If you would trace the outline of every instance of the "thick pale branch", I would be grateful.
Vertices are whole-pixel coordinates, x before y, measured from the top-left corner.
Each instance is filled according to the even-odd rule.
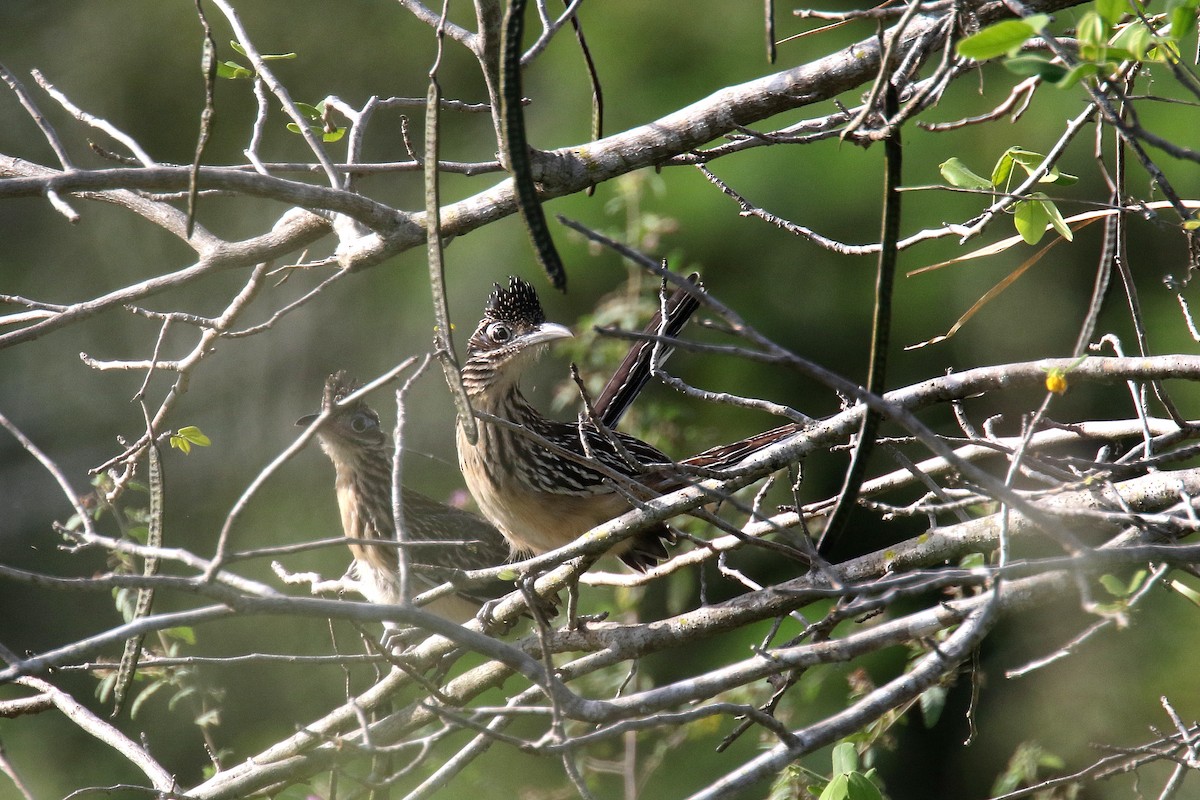
[[[217,189],[275,200],[304,208],[342,213],[373,229],[390,234],[399,229],[405,236],[424,235],[423,228],[414,224],[410,216],[361,195],[337,189],[227,168],[200,167],[197,181],[201,190]],[[146,191],[185,191],[188,186],[191,167],[153,167],[57,172],[50,176],[8,178],[0,181],[0,198],[37,196],[48,190],[64,193],[123,189]]]
[[[294,209],[283,216],[271,232],[245,240],[217,245],[201,261],[175,272],[153,277],[92,299],[68,306],[65,310],[22,328],[0,336],[0,349],[32,340],[71,323],[88,318],[113,307],[130,303],[172,288],[188,284],[213,273],[235,268],[246,268],[293,252],[321,238],[328,230],[328,223],[319,217]]]
[[[882,578],[952,562],[970,553],[991,550],[996,544],[1000,529],[994,516],[939,530],[837,566],[836,575],[844,586],[837,588],[817,572],[719,605],[692,610],[677,617],[638,625],[598,623],[578,632],[558,632],[552,641],[555,651],[588,650],[596,653],[561,668],[566,679],[609,665],[713,636],[779,615],[823,597],[878,593],[883,595],[892,589]],[[1178,502],[1179,492],[1200,494],[1200,469],[1146,476],[1105,489],[1092,489],[1049,497],[1041,504],[1066,509],[1117,507],[1116,496],[1137,512],[1154,513]],[[307,747],[321,742],[303,733],[281,749],[255,758],[253,763],[220,775],[196,790],[196,797],[231,797],[267,784],[260,782],[278,774],[309,774],[335,756],[327,745],[309,754]],[[883,643],[897,644],[916,636],[928,635],[963,618],[958,613],[940,606],[882,629],[869,629],[860,638],[780,652],[780,667],[854,658],[858,648],[875,649]],[[1079,567],[1096,571],[1150,559],[1191,560],[1196,548],[1136,547],[1091,555],[1075,567],[1064,561],[1051,576],[1011,584],[1005,610],[1017,610],[1072,589],[1071,570]],[[687,681],[620,700],[617,704],[562,695],[563,707],[584,720],[610,720],[693,699],[703,684]],[[464,702],[511,674],[508,667],[493,662],[446,685],[442,693]],[[372,732],[384,740],[401,736],[436,716],[415,706],[382,724]],[[752,680],[772,665],[755,659],[714,672],[706,680],[725,685],[734,678]],[[1037,532],[1034,524],[1017,516],[1010,525],[1012,536],[1027,537]],[[351,720],[347,712],[322,720],[320,729],[328,731]],[[1109,531],[1116,533],[1121,527],[1114,520]]]
[[[125,757],[150,779],[154,791],[171,794],[177,787],[177,783],[171,774],[163,767],[142,747],[127,737],[110,724],[99,718],[70,695],[42,679],[24,676],[16,682],[48,696],[59,710],[82,730],[93,736]]]
[[[587,144],[542,153],[533,166],[543,200],[574,193],[637,169],[659,166],[719,137],[781,113],[828,100],[875,79],[880,55],[878,37],[869,38],[815,61],[722,90],[651,123]],[[365,267],[424,243],[424,215],[399,212],[360,196],[321,187],[226,169],[202,168],[199,182],[206,188],[222,188],[275,199],[304,207],[344,213],[370,227],[377,235],[354,249],[342,266]],[[62,193],[118,189],[168,190],[181,191],[187,188],[188,167],[62,173],[51,180],[0,181],[0,197],[37,195],[49,190]],[[442,209],[442,229],[445,236],[462,235],[515,212],[516,206],[511,179]],[[905,40],[917,40],[941,23],[941,14],[917,17],[905,30]],[[986,3],[977,12],[983,22],[1009,15],[1000,3]],[[1035,11],[1065,7],[1076,3],[1048,0],[1028,5]]]

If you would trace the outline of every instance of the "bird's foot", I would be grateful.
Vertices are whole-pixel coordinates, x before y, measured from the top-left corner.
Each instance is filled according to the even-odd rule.
[[[599,613],[578,615],[568,620],[568,628],[573,632],[581,631],[589,624],[597,623],[605,621],[609,615],[609,611],[604,611]]]

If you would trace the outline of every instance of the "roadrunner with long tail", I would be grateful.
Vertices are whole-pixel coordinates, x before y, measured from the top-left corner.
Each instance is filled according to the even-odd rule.
[[[589,459],[637,482],[659,473],[671,460],[651,445],[625,434],[613,433],[624,454],[595,426],[549,420],[530,405],[519,389],[520,378],[548,343],[573,335],[565,327],[547,321],[534,288],[514,276],[506,289],[497,284],[488,301],[483,319],[469,340],[466,361],[461,371],[473,408],[523,429],[480,418],[478,442],[472,446],[459,426],[457,441],[460,466],[465,479],[483,514],[497,526],[516,552],[544,553],[567,544],[588,530],[630,510],[634,504],[601,472],[586,465]],[[671,530],[662,523],[619,544],[611,552],[634,570],[643,571],[667,556],[666,544],[675,540]],[[573,452],[580,460],[569,459],[555,450]],[[547,448],[525,432],[551,443]]]
[[[355,560],[353,568],[361,592],[370,602],[392,604],[401,602],[398,555],[395,545],[371,546],[369,541],[392,542],[396,541],[392,502],[392,449],[389,435],[382,429],[378,415],[362,398],[338,408],[338,403],[358,387],[343,371],[327,378],[322,403],[323,410],[335,410],[317,432],[321,447],[333,462],[336,473],[336,491],[345,536],[365,543],[349,545]],[[401,499],[409,565],[416,593],[443,583],[448,569],[474,570],[496,566],[507,561],[511,550],[497,529],[474,514],[441,503],[402,486]],[[482,604],[514,590],[511,583],[497,582],[433,601],[427,609],[447,619],[461,623],[475,616]],[[315,414],[298,420],[297,425],[309,425],[318,418]]]

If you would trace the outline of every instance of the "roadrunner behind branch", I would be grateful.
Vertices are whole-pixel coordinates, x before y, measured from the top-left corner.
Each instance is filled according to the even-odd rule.
[[[585,460],[592,460],[636,481],[650,481],[671,459],[650,445],[626,434],[613,433],[625,453],[621,453],[596,426],[548,420],[529,404],[519,389],[520,378],[549,342],[572,336],[565,327],[547,321],[535,291],[527,282],[513,276],[506,290],[497,284],[488,301],[483,319],[469,340],[462,378],[474,409],[520,426],[524,431],[481,419],[477,445],[467,442],[460,427],[458,434],[459,463],[466,481],[482,512],[495,524],[517,552],[543,553],[565,545],[592,528],[632,509],[629,499],[598,471],[558,453],[525,434],[525,430]],[[612,552],[633,569],[643,571],[667,556],[666,544],[675,539],[668,527],[659,525],[619,544]]]
[[[336,472],[336,491],[345,536],[362,541],[396,541],[392,502],[392,446],[376,412],[361,399],[338,408],[337,404],[358,387],[343,371],[327,378],[322,403],[323,410],[336,409],[317,433],[322,448],[332,461]],[[511,549],[496,528],[474,514],[438,502],[404,487],[400,489],[410,574],[414,581],[413,592],[420,592],[443,583],[446,569],[474,570],[496,566],[507,561]],[[391,604],[400,602],[398,554],[396,547],[349,544],[355,560],[353,570],[363,595],[371,602]],[[493,584],[437,600],[426,608],[443,617],[461,623],[474,617],[483,603],[511,591],[513,585],[498,581]],[[299,419],[297,425],[311,425],[317,414]]]

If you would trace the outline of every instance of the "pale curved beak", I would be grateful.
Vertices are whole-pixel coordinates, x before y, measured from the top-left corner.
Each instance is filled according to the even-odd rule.
[[[531,331],[523,337],[523,343],[527,345],[544,344],[555,340],[574,337],[569,329],[562,325],[554,323],[546,322],[540,325],[535,329]]]

